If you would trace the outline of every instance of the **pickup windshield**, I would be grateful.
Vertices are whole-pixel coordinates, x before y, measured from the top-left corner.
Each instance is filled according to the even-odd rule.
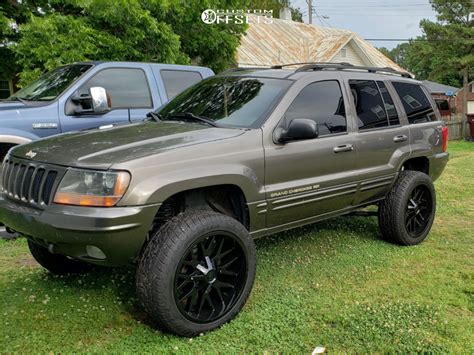
[[[74,64],[60,67],[43,75],[38,79],[29,85],[19,91],[5,100],[9,101],[13,101],[17,100],[22,101],[51,101],[55,99],[84,73],[93,66],[89,64]]]
[[[219,76],[204,80],[188,89],[157,111],[162,120],[183,120],[187,117],[195,116],[213,122],[219,127],[223,126],[245,128],[258,127],[262,123],[266,116],[293,81],[282,79],[247,77],[231,77]]]

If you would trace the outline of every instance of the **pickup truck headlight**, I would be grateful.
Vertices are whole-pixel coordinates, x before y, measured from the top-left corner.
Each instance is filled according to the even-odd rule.
[[[128,187],[130,180],[130,174],[124,171],[118,172],[105,172],[74,169],[68,169],[60,183],[54,198],[54,203],[59,204],[86,206],[111,207],[117,204],[124,194]]]

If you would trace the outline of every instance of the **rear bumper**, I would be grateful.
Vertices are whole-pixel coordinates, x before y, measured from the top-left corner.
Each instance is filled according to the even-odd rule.
[[[434,154],[433,156],[429,157],[429,174],[433,181],[434,181],[439,178],[439,177],[443,171],[447,164],[449,160],[449,153],[445,152],[443,153]]]
[[[14,201],[7,199],[0,191],[0,221],[10,228],[37,243],[51,248],[56,252],[81,260],[101,265],[116,266],[124,265],[134,261],[140,251],[158,209],[159,205],[128,207],[99,208],[59,205],[50,205],[44,210],[40,210],[18,204]],[[105,254],[105,258],[92,257],[88,252],[88,247],[92,246],[100,249]]]

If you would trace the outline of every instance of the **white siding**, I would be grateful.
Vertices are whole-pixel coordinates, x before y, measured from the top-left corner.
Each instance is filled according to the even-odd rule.
[[[468,101],[467,109],[467,113],[470,114],[474,114],[474,101]]]
[[[333,57],[332,62],[346,62],[350,63],[354,65],[358,65],[362,66],[369,65],[369,63],[366,63],[362,58],[357,52],[352,44],[353,43],[348,43],[342,48],[340,49],[345,49],[346,51],[346,56],[345,58],[341,56],[341,50],[339,50],[337,54]]]

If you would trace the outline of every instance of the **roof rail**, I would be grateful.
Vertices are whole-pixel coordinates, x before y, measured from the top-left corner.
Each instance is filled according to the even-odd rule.
[[[301,65],[313,65],[318,64],[318,65],[337,64],[343,66],[354,66],[350,63],[346,62],[338,62],[340,63],[334,62],[302,62],[298,63],[291,63],[276,65],[271,66],[270,68],[273,69],[282,69],[283,67]]]
[[[385,73],[396,74],[408,78],[413,78],[409,73],[395,70],[395,69],[388,67],[376,67],[356,66],[346,63],[313,63],[311,64],[307,64],[295,70],[295,73],[307,71],[311,70],[315,71],[316,70],[332,69],[345,70],[363,70],[367,71],[371,73]]]
[[[230,73],[235,72],[249,70],[265,70],[272,69],[269,67],[234,67],[236,68],[232,68],[228,69],[221,73],[220,74]]]

